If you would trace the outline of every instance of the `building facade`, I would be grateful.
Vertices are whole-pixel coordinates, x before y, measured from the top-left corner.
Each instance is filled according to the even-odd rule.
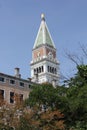
[[[33,47],[32,54],[31,69],[31,78],[33,82],[42,83],[46,82],[51,83],[53,83],[54,86],[59,84],[59,63],[56,56],[56,48],[53,41],[49,31],[46,23],[44,14],[42,14],[41,17],[41,22],[37,36]]]
[[[21,75],[19,73],[19,68],[15,68],[15,75],[13,76],[1,73],[0,74],[0,101],[3,100],[11,104],[13,104],[18,100],[21,102],[30,96],[29,95],[29,94],[31,90],[31,86],[35,83],[33,83],[28,79],[26,80],[21,78]]]

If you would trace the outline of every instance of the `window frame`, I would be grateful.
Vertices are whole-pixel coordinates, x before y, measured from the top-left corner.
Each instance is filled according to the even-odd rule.
[[[2,83],[6,83],[6,78],[2,76],[0,76],[0,79],[2,78],[3,79],[5,80],[1,80],[0,81]]]
[[[16,83],[17,82],[13,79],[9,79],[9,84],[14,86]],[[11,81],[14,81],[14,83],[11,83]]]
[[[15,98],[14,100],[15,93],[12,91],[10,91],[10,99],[9,100],[10,104],[14,104],[15,102]],[[12,98],[13,98],[13,99],[12,100]]]
[[[2,98],[3,101],[5,98],[5,90],[4,89],[0,89]]]
[[[25,83],[21,81],[20,80],[19,85],[20,87],[24,87],[25,85]],[[22,84],[24,85],[21,85]]]

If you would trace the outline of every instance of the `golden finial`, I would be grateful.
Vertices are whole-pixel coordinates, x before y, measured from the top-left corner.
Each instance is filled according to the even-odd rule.
[[[45,16],[42,12],[41,17],[41,19],[45,21]]]

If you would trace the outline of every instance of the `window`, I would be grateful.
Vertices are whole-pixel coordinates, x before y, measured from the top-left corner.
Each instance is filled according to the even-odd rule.
[[[3,100],[4,98],[4,90],[1,90],[0,88],[0,100]]]
[[[41,73],[41,67],[39,67],[39,73]]]
[[[15,80],[10,80],[10,84],[15,84]]]
[[[57,69],[53,67],[49,66],[48,67],[48,72],[55,74],[57,74]]]
[[[38,72],[38,67],[37,69],[37,74]]]
[[[20,86],[23,87],[24,87],[24,83],[22,82],[20,82]]]
[[[31,88],[31,85],[29,83],[29,88]]]
[[[10,92],[10,103],[14,103],[14,92]]]
[[[1,77],[0,76],[0,81],[3,82],[5,82],[5,78]]]
[[[36,74],[37,73],[35,68],[34,70],[34,74]]]
[[[18,95],[20,96],[20,103],[23,102],[23,94]]]
[[[48,67],[48,73],[49,71],[49,65]]]
[[[44,72],[44,67],[42,65],[42,72]]]
[[[41,66],[35,69],[34,70],[34,74],[36,74],[44,72],[44,68],[45,67]]]
[[[57,74],[57,69],[55,67],[55,74]]]
[[[54,73],[54,67],[52,67],[52,73]]]
[[[51,66],[50,68],[50,73],[51,71]]]

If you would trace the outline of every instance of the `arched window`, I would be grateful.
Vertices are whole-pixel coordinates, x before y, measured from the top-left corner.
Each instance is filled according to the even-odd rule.
[[[52,73],[54,73],[54,67],[52,67]]]
[[[36,69],[34,69],[34,74],[36,74]]]
[[[44,67],[42,65],[42,72],[44,72]]]
[[[37,72],[38,74],[39,70],[37,67]]]
[[[49,71],[49,65],[48,67],[48,73]]]
[[[39,67],[39,73],[41,73],[41,67]]]
[[[52,68],[50,66],[50,72],[52,72]]]
[[[55,74],[57,74],[57,71],[55,67]]]

